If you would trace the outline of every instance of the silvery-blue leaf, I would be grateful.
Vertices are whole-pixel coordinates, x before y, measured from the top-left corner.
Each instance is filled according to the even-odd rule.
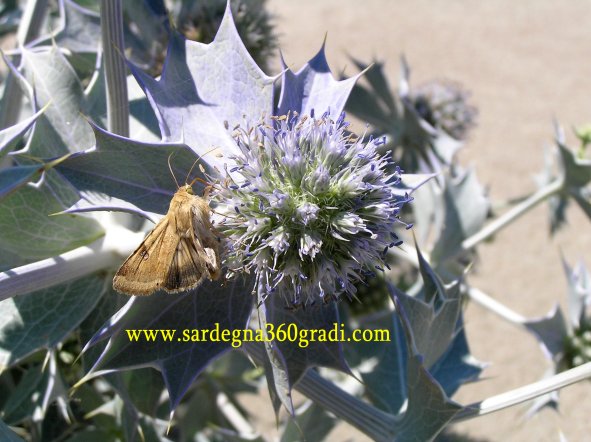
[[[394,98],[387,79],[384,73],[384,63],[377,60],[375,60],[368,66],[358,60],[352,59],[359,71],[367,70],[364,77],[372,88],[373,96],[378,100],[383,103],[382,106],[386,109],[389,114],[390,121],[397,116],[399,109],[395,99]]]
[[[396,293],[392,292],[393,299],[399,321],[404,332],[406,344],[409,351],[406,368],[406,383],[408,390],[408,398],[404,412],[395,429],[396,441],[430,440],[436,436],[462,407],[462,406],[449,399],[442,388],[423,365],[423,358],[418,353],[414,344],[413,333],[404,309]],[[421,425],[416,424],[421,421]]]
[[[61,142],[63,146],[73,152],[90,148],[94,143],[94,137],[91,129],[81,113],[85,105],[85,99],[81,83],[74,70],[57,47],[53,46],[44,50],[35,51],[22,48],[22,75],[17,72],[15,68],[11,67],[18,77],[22,88],[39,107],[47,107],[42,117],[46,117],[51,127]],[[56,153],[52,151],[53,147],[46,145],[42,137],[38,145],[27,145],[27,154],[43,158],[60,155],[65,152]],[[37,80],[43,78],[42,82]]]
[[[461,300],[459,296],[455,298],[447,298],[436,307],[434,299],[427,303],[417,298],[409,296],[393,287],[394,292],[408,317],[414,341],[418,351],[424,358],[423,364],[429,368],[446,352],[455,337],[456,328],[461,308]]]
[[[286,361],[285,360],[275,344],[271,342],[265,342],[266,356],[263,363],[268,390],[275,414],[277,419],[282,404],[292,417],[295,412],[291,393],[293,386],[289,380],[289,374]]]
[[[218,158],[216,154],[231,155],[234,151],[234,142],[224,123],[232,127],[237,124],[257,123],[264,116],[271,116],[273,97],[273,78],[267,76],[260,70],[247,52],[236,30],[229,6],[213,43],[208,45],[186,40],[180,34],[173,32],[170,39],[165,66],[160,80],[155,80],[132,65],[132,71],[151,103],[158,119],[163,139],[170,142],[184,142],[197,153],[202,155],[215,148],[215,152],[208,156],[208,161],[222,171],[225,160]]]
[[[323,45],[319,52],[303,67],[296,74],[290,70],[282,59],[284,71],[280,98],[276,115],[284,115],[290,112],[296,112],[302,115],[311,115],[312,110],[318,117],[328,111],[334,119],[340,115],[355,83],[362,73],[348,79],[339,81],[334,78],[331,72],[326,59]]]
[[[169,393],[172,411],[176,408],[185,393],[199,373],[214,359],[231,348],[230,342],[190,342],[184,342],[183,330],[188,330],[189,336],[204,329],[214,329],[217,323],[220,331],[245,328],[252,308],[251,284],[247,281],[233,281],[220,288],[219,282],[206,282],[197,289],[184,294],[174,295],[163,293],[157,293],[148,297],[134,298],[130,301],[123,315],[116,314],[117,319],[108,323],[98,333],[101,339],[110,338],[106,348],[93,367],[93,371],[101,370],[116,370],[149,366],[159,369],[162,373]],[[159,339],[153,342],[142,339],[131,342],[126,330],[175,330],[175,334],[170,341]]]
[[[421,422],[433,422],[433,426],[422,429],[433,437],[461,407],[449,400],[447,395],[455,392],[461,383],[475,380],[483,367],[470,356],[462,329],[461,312],[461,302],[458,283],[447,288],[418,251],[423,287],[418,297],[412,297],[389,285],[396,307],[396,314],[381,317],[379,322],[373,322],[373,327],[384,328],[391,331],[391,343],[364,343],[361,353],[363,359],[371,361],[377,358],[378,363],[362,373],[371,401],[392,413],[404,413],[400,425],[400,440],[405,440],[411,436],[413,414],[425,412],[418,404],[431,400],[440,411],[428,418],[423,417]],[[444,385],[437,383],[439,377]],[[416,399],[422,395],[427,395],[421,399]]]
[[[524,324],[536,337],[544,353],[549,360],[556,360],[557,356],[563,353],[566,339],[568,335],[568,325],[559,306],[557,304],[546,316],[526,321]]]
[[[463,327],[463,320],[460,316],[458,323],[458,329],[452,342],[447,350],[437,362],[431,367],[429,371],[441,386],[448,397],[452,397],[461,386],[469,382],[477,381],[482,370],[488,365],[477,360],[470,352],[467,341],[465,330]]]
[[[338,421],[332,416],[327,413],[324,409],[309,400],[296,410],[296,416],[288,421],[282,433],[280,442],[289,442],[299,440],[304,434],[307,442],[313,442],[326,440],[326,438]]]
[[[591,160],[577,157],[567,146],[561,143],[557,143],[561,157],[565,175],[566,185],[568,187],[580,188],[586,186],[591,180]]]
[[[27,183],[39,179],[43,171],[43,167],[33,165],[29,166],[15,166],[0,170],[0,200]]]
[[[31,128],[38,118],[44,111],[42,108],[40,111],[13,126],[6,128],[0,131],[0,159],[5,155],[15,149],[21,141],[26,133]]]
[[[59,0],[60,23],[57,29],[48,37],[42,37],[28,44],[29,47],[38,46],[51,46],[55,43],[58,47],[66,48],[75,53],[82,53],[89,52],[96,53],[99,48],[101,32],[100,23],[100,14],[82,7],[72,0]]]
[[[571,189],[570,196],[577,202],[579,206],[587,216],[591,220],[591,202],[589,201],[591,197],[591,189],[585,188],[577,188],[575,189]]]
[[[35,124],[28,139],[24,149],[14,152],[17,160],[22,163],[29,161],[27,156],[32,156],[36,158],[48,159],[63,156],[68,154],[70,150],[63,138],[50,120],[46,115],[40,115]],[[19,154],[25,154],[24,156]]]
[[[79,199],[74,189],[53,170],[48,170],[43,175],[44,179],[40,184],[34,187],[30,185],[22,186],[3,199],[0,205],[0,248],[26,259],[42,259],[60,254],[80,246],[88,244],[105,234],[101,225],[92,219],[69,215],[57,216],[48,216],[62,211]]]
[[[10,424],[18,424],[23,420],[29,418],[33,415],[35,409],[38,405],[40,394],[34,395],[37,392],[42,392],[47,388],[48,374],[48,370],[43,370],[41,365],[39,364],[28,369],[23,373],[21,378],[15,389],[11,392],[2,408],[2,416],[4,421]],[[38,400],[31,400],[35,395]]]
[[[557,139],[558,149],[560,154],[561,166],[564,176],[564,182],[562,191],[559,197],[564,198],[571,197],[579,206],[591,220],[591,204],[589,195],[591,191],[588,187],[591,177],[591,159],[577,157],[563,142]]]
[[[408,351],[402,326],[395,314],[385,315],[378,320],[374,320],[369,324],[362,323],[363,328],[377,328],[390,331],[391,342],[365,342],[355,345],[355,349],[363,360],[373,361],[378,360],[377,364],[371,363],[368,369],[361,369],[361,376],[366,386],[366,392],[372,402],[389,413],[396,414],[400,413],[408,395],[408,387],[406,382],[408,358]]]
[[[35,366],[27,371],[7,400],[2,411],[3,417],[6,422],[12,424],[18,424],[29,419],[38,423],[44,419],[50,406],[55,404],[64,418],[69,419],[69,412],[67,408],[67,390],[62,374],[57,365],[55,352],[50,352],[47,356],[47,363]]]
[[[582,261],[578,262],[573,270],[563,258],[563,266],[566,274],[568,287],[567,298],[570,324],[574,329],[579,328],[581,322],[585,317],[585,310],[591,299],[591,274],[587,269]]]
[[[95,210],[120,210],[133,213],[137,213],[149,218],[155,213],[163,214],[167,212],[172,196],[177,189],[175,176],[180,185],[201,173],[193,171],[193,177],[188,177],[188,173],[198,157],[185,144],[165,143],[146,143],[133,140],[109,133],[93,125],[96,138],[96,148],[70,157],[57,166],[57,170],[80,191],[85,202],[78,201],[79,207],[88,212],[95,204]],[[203,188],[202,183],[196,183],[196,193],[199,194]],[[174,178],[167,167],[169,156]]]
[[[128,301],[127,296],[117,293],[109,284],[99,302],[94,308],[93,312],[79,326],[78,331],[80,342],[85,343],[89,342],[93,336],[100,335],[101,327]],[[91,369],[93,364],[103,351],[106,344],[106,340],[102,340],[102,345],[95,345],[88,349],[82,352],[82,362],[83,368],[87,371]]]
[[[1,419],[0,422],[0,435],[4,441],[9,442],[24,442],[24,440],[13,431],[11,430],[9,426],[5,424]]]
[[[361,61],[352,59],[359,71],[367,70],[363,78],[363,84],[356,83],[351,92],[351,94],[346,106],[346,111],[351,113],[366,122],[372,125],[379,134],[392,134],[398,130],[396,126],[397,122],[400,118],[400,103],[394,97],[384,73],[384,64],[376,60],[369,66]]]
[[[331,303],[324,305],[316,305],[290,310],[283,300],[270,297],[265,301],[266,325],[272,325],[275,332],[281,327],[286,333],[287,339],[282,342],[277,339],[275,345],[282,355],[285,361],[290,385],[294,385],[309,367],[328,367],[337,369],[350,374],[350,370],[343,357],[342,343],[327,338],[327,342],[316,342],[310,341],[310,330],[325,330],[327,335],[331,332],[337,339],[345,331],[341,331],[339,315],[335,304]],[[307,333],[307,342],[303,337],[303,333]]]
[[[406,382],[409,388],[407,408],[395,428],[395,442],[432,440],[463,407],[448,398],[440,386],[421,363],[420,356],[415,355],[410,357],[406,368],[407,376]]]
[[[391,123],[391,117],[388,111],[384,110],[379,98],[375,92],[369,90],[362,85],[356,83],[351,91],[345,108],[348,113],[360,117],[365,122],[376,128],[375,135],[378,136],[382,134],[381,131]],[[376,67],[371,67],[365,75],[366,79]]]
[[[373,127],[373,135],[378,136],[387,135],[388,143],[384,145],[383,150],[392,152],[394,160],[405,170],[436,172],[440,171],[443,165],[450,165],[462,142],[452,137],[439,127],[435,127],[424,118],[416,109],[409,82],[410,68],[402,57],[401,74],[398,93],[394,93],[389,86],[383,70],[383,64],[377,62],[366,72],[365,77],[367,86],[356,85],[347,104],[347,110],[362,120],[370,123]],[[354,60],[355,64],[360,70],[364,68],[364,64]]]
[[[533,402],[527,412],[526,417],[530,418],[543,409],[548,407],[554,409],[552,410],[558,411],[559,401],[559,389],[551,392],[537,397]],[[546,371],[542,379],[548,378],[556,374],[556,371],[554,367],[552,367]]]
[[[272,340],[265,334],[268,337],[264,343],[265,353],[263,360],[263,365],[268,389],[271,401],[277,419],[282,404],[292,417],[295,412],[291,394],[293,386],[290,380],[287,363],[283,354],[278,347],[277,342]],[[259,306],[259,327],[266,333],[267,326],[266,324],[267,318],[265,302]],[[259,285],[258,292],[258,298],[263,299],[261,295],[262,290]]]
[[[449,135],[445,132],[441,130],[437,132],[433,142],[433,147],[439,159],[445,164],[452,164],[454,158],[459,150],[463,147],[463,143],[455,138]]]
[[[132,402],[138,411],[149,416],[155,416],[163,391],[165,387],[161,374],[155,369],[148,367],[129,371],[121,373],[124,386]]]
[[[559,160],[560,153],[553,149],[546,147],[544,150],[544,165],[542,171],[535,176],[535,180],[539,188],[549,185],[558,178],[556,175],[557,169],[562,169],[562,165]],[[548,198],[550,225],[550,230],[553,235],[560,227],[566,224],[566,211],[569,201],[565,194],[559,193]],[[558,135],[557,138],[562,140],[562,135]],[[560,173],[564,172],[561,170]]]
[[[105,277],[93,275],[53,287],[2,301],[0,305],[0,369],[14,365],[28,355],[40,349],[49,349],[54,347],[73,331],[88,315],[98,303],[105,290]]]
[[[79,192],[80,200],[61,212],[65,214],[70,213],[79,213],[101,211],[106,211],[123,212],[137,215],[148,220],[155,224],[162,216],[162,214],[142,210],[133,204],[125,200],[111,197],[103,193],[99,192],[81,190]]]
[[[130,138],[140,141],[149,142],[154,142],[160,140],[160,133],[158,123],[148,100],[140,87],[134,77],[130,75],[127,78],[127,84],[130,112]],[[97,125],[103,128],[107,128],[107,114],[106,91],[104,65],[101,57],[101,62],[99,66],[95,71],[89,85],[85,90],[85,101],[84,114],[89,116]]]
[[[446,213],[443,227],[437,242],[432,252],[432,259],[443,259],[451,254],[461,246],[462,241],[480,230],[484,224],[490,207],[490,203],[474,172],[468,171],[450,178],[444,191],[445,213]]]

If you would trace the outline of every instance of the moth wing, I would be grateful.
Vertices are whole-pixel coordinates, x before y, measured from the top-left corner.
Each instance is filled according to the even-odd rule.
[[[167,291],[173,293],[195,288],[202,283],[207,276],[207,270],[204,264],[202,248],[189,232],[185,235],[181,236],[171,261],[163,287]]]
[[[192,221],[193,233],[195,237],[195,242],[202,258],[208,273],[208,277],[213,280],[217,280],[221,275],[221,269],[219,252],[220,242],[219,235],[211,223],[209,217],[209,206],[205,200],[201,199],[192,209],[193,214]]]
[[[176,249],[176,245],[171,248],[171,242],[175,242],[175,236],[174,228],[171,224],[169,216],[165,216],[146,237],[140,245],[127,259],[118,270],[113,280],[113,288],[119,292],[130,295],[149,295],[161,288],[166,277],[168,264],[172,261],[172,256]]]
[[[160,289],[173,293],[184,291],[197,287],[205,278],[218,279],[220,275],[219,240],[209,220],[209,205],[203,200],[196,196],[190,208],[190,219],[185,218],[182,210],[178,213],[171,211],[160,221],[139,246],[122,265],[114,277],[113,286],[117,291],[131,295],[148,295]]]

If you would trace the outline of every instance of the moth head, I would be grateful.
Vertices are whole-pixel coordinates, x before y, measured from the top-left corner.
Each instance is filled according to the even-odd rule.
[[[181,188],[189,194],[192,195],[194,195],[194,192],[192,187],[191,184],[186,184],[181,187]]]

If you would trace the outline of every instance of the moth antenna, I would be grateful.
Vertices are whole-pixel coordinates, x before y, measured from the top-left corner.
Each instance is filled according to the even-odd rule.
[[[185,180],[185,184],[187,182],[195,166],[204,156],[213,151],[219,148],[217,147],[213,147],[202,155],[198,155],[197,159],[195,160],[190,169]],[[192,181],[191,186],[194,182],[196,181]]]
[[[170,152],[172,153],[168,156],[168,165],[169,169],[177,187],[178,190],[180,187],[176,178],[174,174],[171,166],[171,162],[170,161],[172,156],[174,152]]]

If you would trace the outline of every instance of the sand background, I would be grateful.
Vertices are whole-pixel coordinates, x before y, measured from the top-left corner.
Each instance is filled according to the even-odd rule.
[[[304,0],[293,2],[269,0],[269,8],[275,16],[281,49],[289,66],[297,69],[317,52],[327,32],[326,55],[333,72],[356,73],[348,55],[369,62],[374,58],[386,62],[385,69],[393,86],[397,85],[400,54],[404,53],[412,69],[411,83],[415,85],[434,78],[447,78],[461,82],[472,94],[472,102],[479,107],[478,124],[460,157],[462,163],[475,168],[482,183],[489,188],[492,201],[500,201],[525,194],[535,189],[534,175],[543,167],[543,147],[551,145],[553,137],[552,119],[556,117],[564,126],[571,146],[577,146],[571,127],[591,121],[591,2],[580,0],[561,2],[546,0],[524,1],[496,0],[485,2],[466,1]],[[553,238],[549,236],[547,206],[543,204],[499,234],[494,243],[479,247],[481,262],[470,278],[471,283],[524,316],[544,316],[558,301],[564,306],[566,283],[561,264],[560,250],[571,264],[582,258],[591,266],[591,226],[578,207],[572,205],[568,211],[569,226]],[[469,305],[466,316],[468,338],[474,356],[493,364],[483,374],[485,380],[462,388],[454,398],[461,403],[468,404],[540,379],[548,366],[533,338],[476,305]],[[583,382],[562,390],[560,412],[546,410],[529,420],[523,420],[527,406],[519,406],[453,426],[454,433],[485,441],[558,441],[560,429],[570,441],[591,440],[591,384]],[[342,425],[331,435],[330,440],[366,440],[362,435]]]
[[[479,109],[478,125],[460,156],[463,165],[474,167],[481,182],[488,187],[493,202],[526,194],[535,189],[534,176],[543,166],[543,147],[551,145],[553,135],[552,120],[555,116],[565,127],[570,145],[577,145],[571,127],[591,121],[591,2],[584,0],[561,2],[546,0],[491,0],[484,2],[461,0],[404,1],[368,0],[302,0],[295,2],[268,0],[268,7],[275,16],[280,45],[288,65],[296,70],[316,53],[327,33],[326,54],[333,72],[356,73],[349,56],[370,63],[374,58],[385,63],[385,70],[394,88],[398,82],[400,54],[404,53],[412,69],[411,83],[416,86],[435,77],[460,81],[472,94],[472,101]],[[564,307],[566,282],[561,265],[560,250],[571,264],[582,258],[591,266],[591,226],[578,207],[571,206],[568,212],[569,226],[554,237],[549,236],[547,206],[542,205],[498,235],[494,243],[479,246],[480,262],[470,277],[471,283],[519,313],[530,317],[544,315],[559,301]],[[454,399],[463,404],[469,404],[540,379],[549,366],[533,338],[472,303],[465,312],[467,333],[473,355],[493,364],[483,372],[483,381],[463,387]],[[591,440],[591,384],[583,382],[562,390],[559,413],[547,409],[529,420],[523,419],[527,406],[519,406],[453,426],[454,440],[491,441],[557,441],[561,430],[570,442]],[[242,399],[256,418],[255,427],[270,434],[277,434],[267,393]],[[330,434],[329,440],[365,441],[366,437],[343,422]],[[3,47],[12,48],[12,42],[4,40]],[[273,73],[280,71],[277,63]]]

